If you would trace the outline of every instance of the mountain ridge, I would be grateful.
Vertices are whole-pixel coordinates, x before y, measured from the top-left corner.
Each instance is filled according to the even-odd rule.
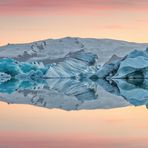
[[[112,41],[125,42],[129,43],[144,44],[148,44],[147,42],[139,42],[133,41],[123,40],[125,39],[121,40],[123,39],[108,38],[95,38],[91,37],[93,38],[89,37],[75,37],[71,36],[73,37],[67,36],[66,37],[56,38],[48,38],[42,39],[38,40],[40,39],[32,41],[31,41],[20,43],[9,43],[9,42],[6,44],[0,45],[0,47],[6,46],[9,45],[19,45],[26,44],[30,44],[38,42],[46,41],[51,40],[57,40],[69,38],[75,39],[73,38],[80,39],[87,39],[102,40],[108,40]]]

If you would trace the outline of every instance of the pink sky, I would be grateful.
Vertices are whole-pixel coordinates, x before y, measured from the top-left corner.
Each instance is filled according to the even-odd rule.
[[[100,148],[98,147],[105,148],[113,148],[126,147],[131,148],[137,146],[135,147],[140,147],[144,148],[148,147],[148,142],[147,144],[148,138],[146,137],[129,137],[122,139],[124,138],[117,137],[119,138],[104,137],[100,137],[92,135],[84,135],[80,134],[74,135],[64,135],[66,134],[60,135],[51,135],[40,133],[25,133],[27,132],[20,133],[14,132],[10,132],[8,133],[0,133],[0,147],[15,148],[42,148],[40,147],[49,148],[95,148]]]
[[[11,0],[1,0],[0,3],[0,41],[0,46],[8,43],[14,43],[31,42],[31,41],[49,38],[58,38],[68,36],[72,36],[100,38],[109,38],[140,42],[148,42],[148,28],[147,30],[148,22],[148,0],[74,0]]]
[[[37,15],[41,13],[41,11],[44,12],[46,11],[47,12],[50,14],[57,11],[60,12],[62,11],[63,12],[67,15],[67,13],[75,13],[77,10],[78,12],[77,13],[81,13],[81,11],[85,11],[86,13],[90,13],[90,12],[95,10],[95,11],[114,10],[114,9],[119,10],[123,9],[121,10],[125,11],[126,10],[144,11],[148,11],[148,1],[146,0],[140,0],[142,1],[136,0],[130,0],[132,1],[126,0],[74,0],[76,1],[70,0],[26,0],[2,0],[0,3],[0,14],[3,15],[9,14],[20,15],[26,13],[28,14],[26,15],[32,15],[32,11],[35,16],[35,14]]]

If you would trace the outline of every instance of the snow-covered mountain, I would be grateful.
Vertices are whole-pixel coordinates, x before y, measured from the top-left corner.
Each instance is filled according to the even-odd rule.
[[[136,43],[123,41],[108,39],[102,39],[84,38],[80,38],[74,37],[76,38],[69,37],[65,37],[67,38],[55,39],[50,39],[31,43],[21,44],[9,44],[5,46],[0,47],[0,57],[10,57],[15,59],[19,61],[41,61],[46,64],[61,61],[63,61],[63,59],[66,55],[71,53],[72,52],[76,52],[82,50],[86,51],[87,52],[91,52],[97,55],[99,63],[102,64],[106,62],[114,54],[120,57],[124,56],[131,51],[136,49],[140,50],[144,50],[147,46],[148,48],[148,43]]]

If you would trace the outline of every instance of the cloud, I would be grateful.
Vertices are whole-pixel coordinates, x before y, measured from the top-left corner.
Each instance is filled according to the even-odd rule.
[[[0,133],[0,147],[15,148],[17,147],[22,148],[41,148],[39,147],[50,148],[48,147],[55,148],[80,148],[84,147],[87,148],[96,148],[101,147],[105,148],[124,147],[147,147],[148,145],[147,141],[148,139],[147,137],[129,137],[127,136],[126,138],[122,137],[103,137],[95,135],[88,134],[65,135],[66,134],[58,135],[50,135],[42,133],[24,133],[10,132],[6,132],[8,133],[2,132],[4,133]]]
[[[123,30],[132,29],[128,26],[120,25],[105,25],[101,27],[99,28],[101,28],[109,30]]]
[[[148,1],[146,0],[140,0],[142,1],[136,0],[1,0],[0,3],[0,14],[14,14],[18,15],[25,14],[34,14],[45,13],[45,12],[49,14],[60,13],[66,13],[64,14],[71,13],[79,13],[84,12],[86,13],[95,12],[93,11],[98,12],[104,10],[122,10],[120,9],[127,10],[132,10],[139,11],[137,10],[144,11],[142,10],[148,11]]]

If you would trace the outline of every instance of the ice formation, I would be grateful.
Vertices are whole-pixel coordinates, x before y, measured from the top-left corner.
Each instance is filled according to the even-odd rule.
[[[148,64],[148,52],[147,50],[143,51],[134,50],[134,51],[130,53],[126,56],[122,58],[116,59],[109,62],[100,67],[98,61],[97,63],[98,59],[97,55],[90,52],[81,51],[69,54],[60,62],[59,62],[44,64],[41,62],[20,62],[14,59],[10,58],[1,58],[0,61],[0,82],[6,81],[12,78],[19,79],[32,79],[32,80],[40,78],[78,78],[76,77],[85,78],[83,77],[92,78],[103,78],[107,79],[132,78],[147,78]]]
[[[87,77],[91,76],[96,73],[98,67],[96,65],[98,57],[94,54],[89,52],[79,51],[80,52],[73,53],[68,56],[65,57],[64,61],[58,63],[52,64],[49,65],[49,68],[46,74],[46,77],[51,78],[64,78]]]
[[[114,78],[127,78],[132,79],[130,78],[134,79],[133,78],[139,79],[137,78],[141,79],[145,79],[148,78],[147,74],[148,72],[148,53],[147,49],[146,51],[141,51],[135,50],[132,52],[124,58],[125,59],[120,62],[120,65],[118,69],[116,74],[115,74]]]
[[[98,56],[95,54],[90,52],[86,52],[82,50],[74,53],[70,53],[61,60],[53,63],[33,62],[30,61],[22,62],[12,58],[0,58],[0,93],[9,94],[14,94],[16,91],[26,93],[26,91],[32,94],[32,91],[38,91],[40,90],[47,93],[47,91],[51,92],[51,91],[64,96],[67,98],[72,97],[73,99],[70,109],[79,109],[82,104],[90,102],[94,102],[99,99],[100,93],[100,86],[107,92],[115,96],[122,97],[128,102],[136,106],[139,105],[144,105],[148,106],[148,98],[147,100],[148,92],[147,90],[148,86],[147,77],[148,71],[148,48],[144,51],[135,50],[131,52],[122,58],[112,58],[105,64],[101,66],[98,61]],[[36,104],[39,99],[40,106],[52,108],[46,99],[51,94],[45,95],[43,93],[31,100],[30,104]],[[59,109],[61,107],[58,103]]]
[[[45,74],[47,70],[46,67],[42,66],[40,65],[42,64],[31,63],[23,62],[19,62],[13,59],[7,58],[1,58],[0,61],[0,77],[1,83],[4,82],[8,81],[12,79],[28,79],[32,80],[40,78],[42,78],[44,74]]]

